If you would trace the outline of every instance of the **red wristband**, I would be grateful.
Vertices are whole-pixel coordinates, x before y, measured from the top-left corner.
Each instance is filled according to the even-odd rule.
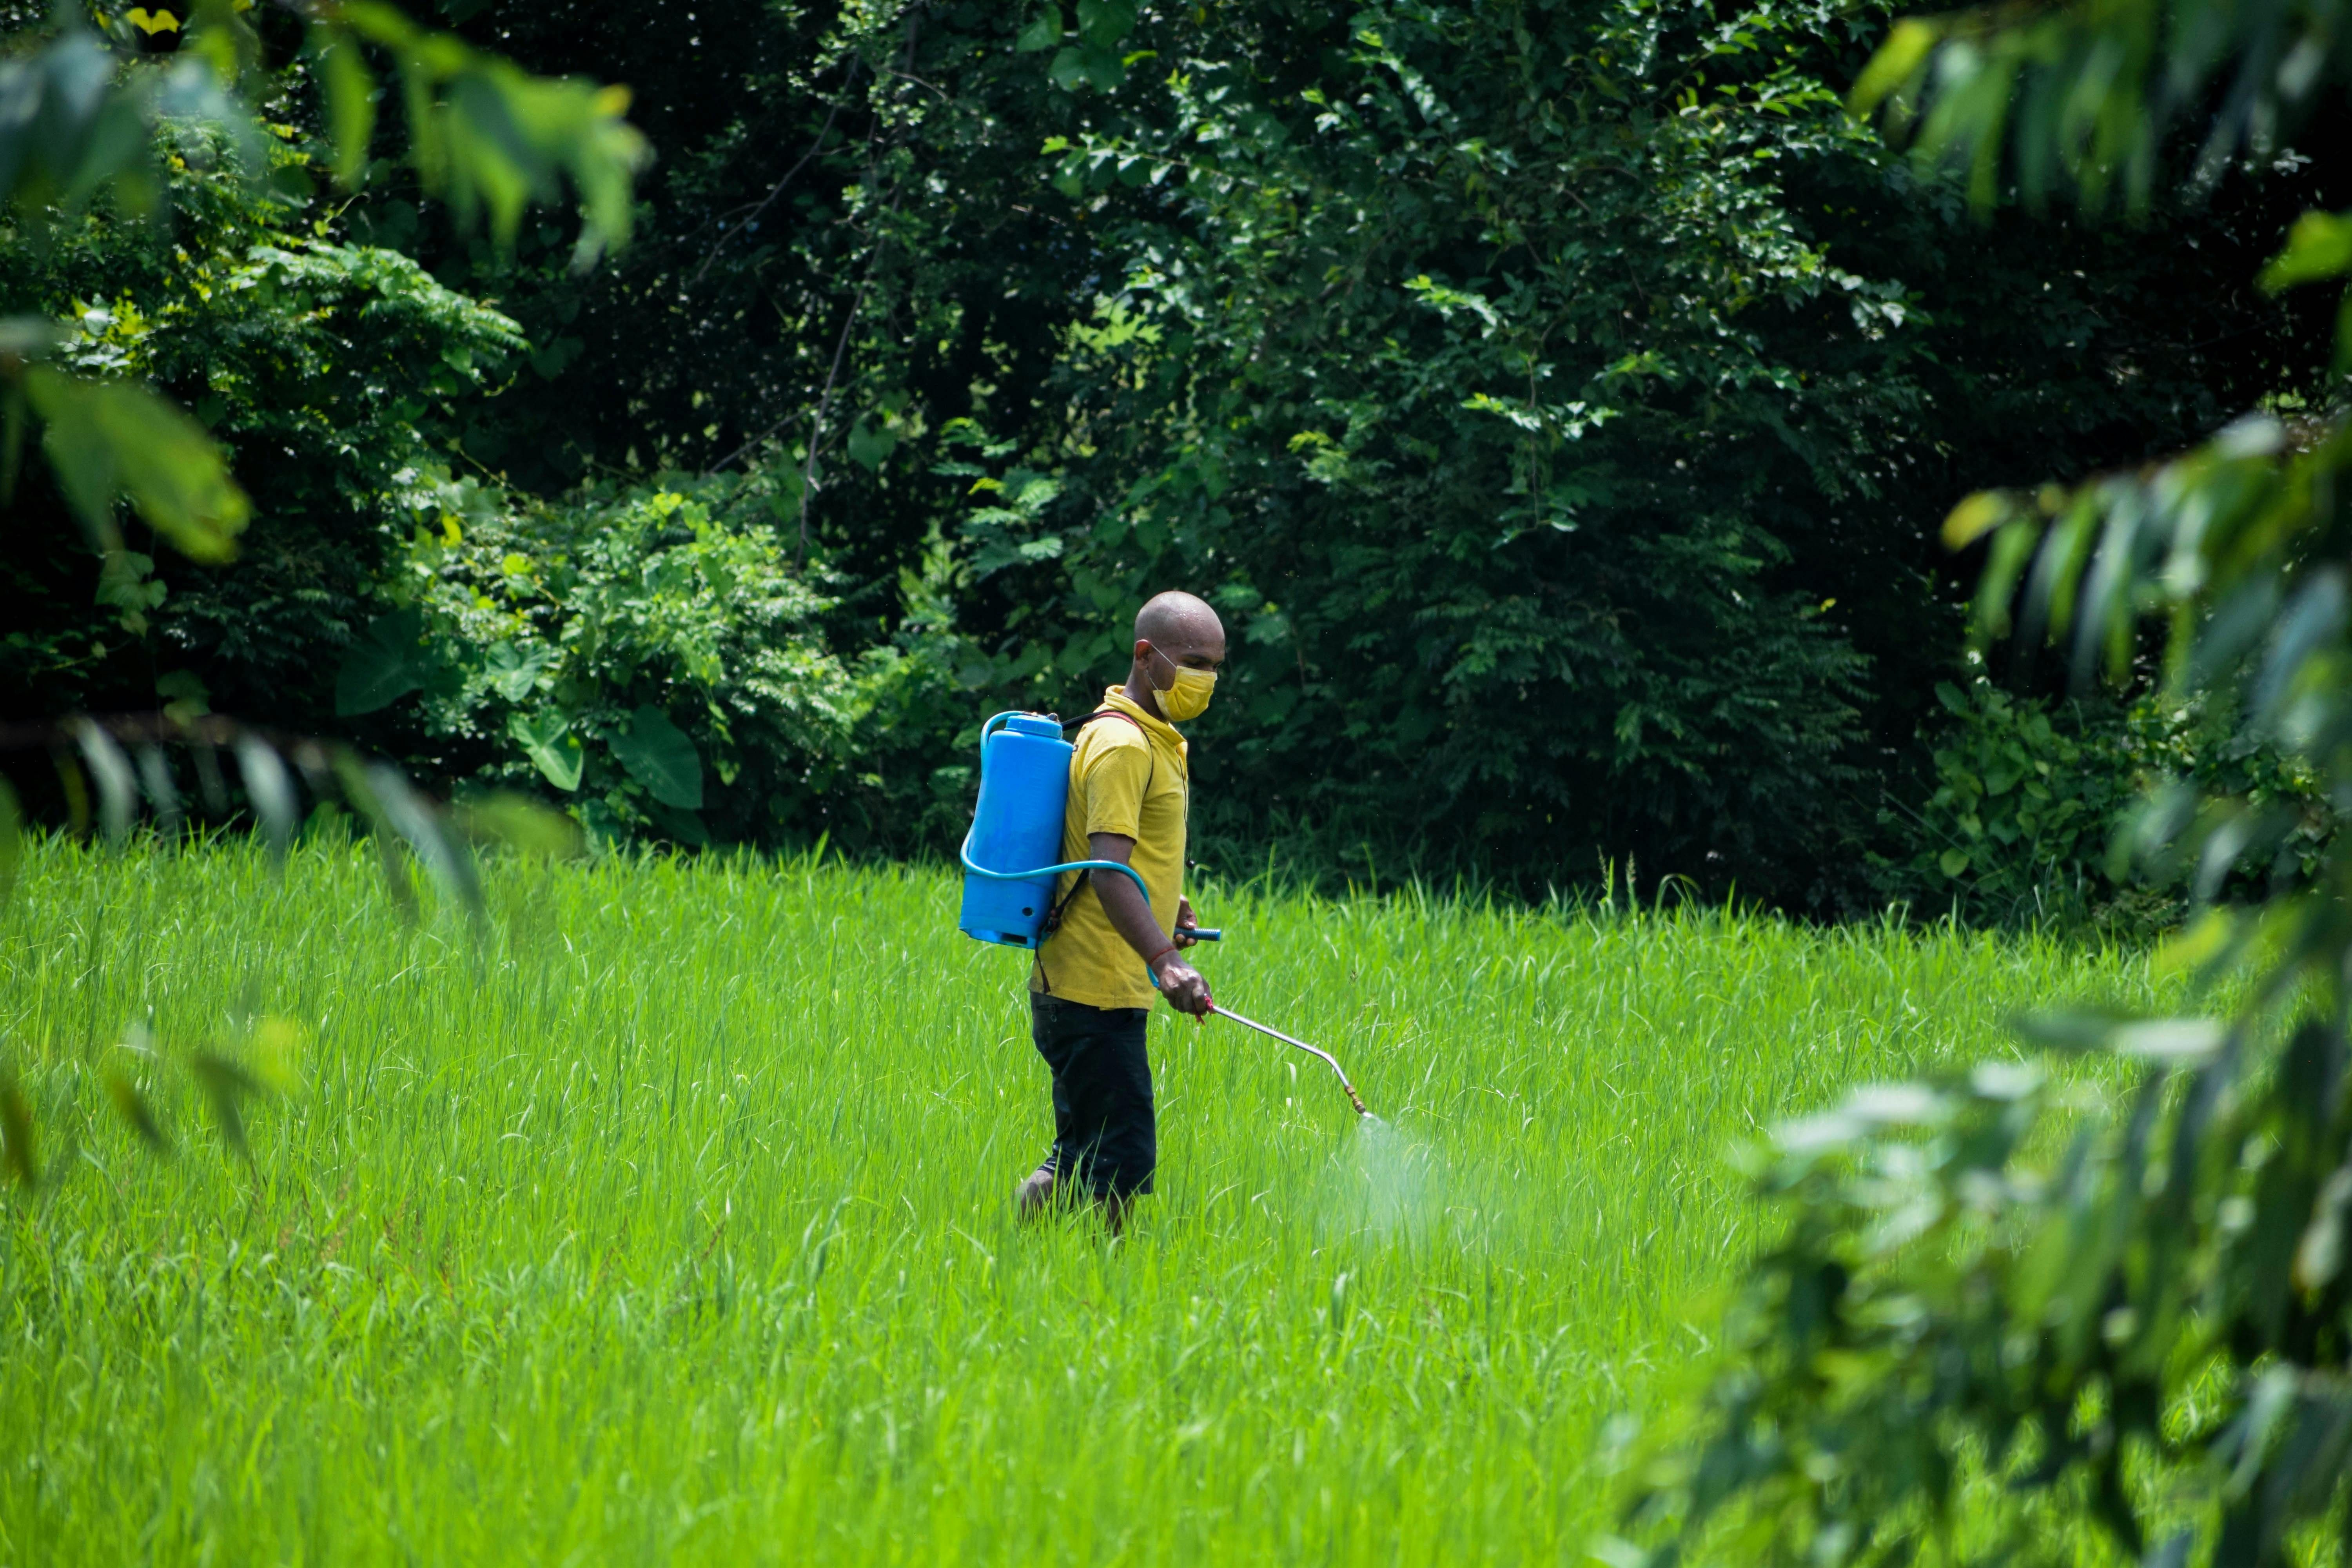
[[[1148,973],[1152,973],[1156,982],[1156,972],[1154,967],[1160,959],[1179,951],[1171,944],[1146,960]]]

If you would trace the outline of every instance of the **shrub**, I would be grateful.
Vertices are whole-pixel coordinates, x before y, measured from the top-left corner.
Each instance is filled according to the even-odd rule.
[[[2007,693],[1979,675],[1963,687],[1946,681],[1936,689],[1947,721],[1931,746],[1936,788],[1921,806],[1890,806],[1886,818],[1908,837],[1907,854],[1881,863],[1892,892],[1995,923],[2057,918],[2147,932],[2178,921],[2188,867],[2135,879],[2126,868],[2126,837],[2144,793],[2164,786],[2242,796],[2259,807],[2283,803],[2297,818],[2270,874],[2300,878],[2318,865],[2335,820],[2312,771],[2249,736],[2227,710],[2148,694],[2126,702],[2053,701]]]
[[[1,687],[27,717],[78,708],[152,707],[158,675],[182,667],[224,708],[309,728],[324,718],[333,658],[368,612],[415,503],[405,489],[452,445],[461,405],[490,387],[523,342],[512,321],[439,284],[415,261],[390,250],[330,244],[297,195],[304,161],[293,147],[273,142],[273,181],[247,180],[199,153],[192,130],[166,140],[173,215],[168,226],[103,211],[86,213],[37,242],[29,227],[0,230],[1,304],[66,318],[76,330],[57,362],[76,373],[150,382],[190,409],[226,447],[256,507],[233,564],[199,566],[137,531],[99,566],[37,466],[12,508],[13,542],[0,559]]]
[[[573,805],[589,830],[609,840],[651,830],[678,842],[795,842],[831,833],[857,845],[901,837],[961,793],[961,779],[940,780],[949,802],[926,780],[887,782],[875,767],[877,717],[937,742],[961,706],[945,667],[952,638],[921,635],[845,659],[828,647],[824,617],[836,605],[823,570],[799,571],[771,524],[731,515],[724,485],[593,493],[566,505],[515,504],[492,488],[436,475],[421,482],[433,505],[411,539],[389,610],[355,643],[338,677],[338,710],[346,716],[381,711],[440,753],[420,759],[429,770],[488,784],[543,787]]]

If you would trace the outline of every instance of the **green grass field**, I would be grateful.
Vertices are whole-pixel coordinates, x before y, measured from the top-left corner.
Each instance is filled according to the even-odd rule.
[[[2144,957],[2042,941],[1600,910],[1505,912],[1402,894],[1335,902],[1204,890],[1202,913],[1231,934],[1202,962],[1222,1000],[1335,1050],[1392,1132],[1367,1135],[1320,1065],[1228,1024],[1154,1023],[1162,1156],[1158,1195],[1115,1245],[1091,1222],[1016,1229],[1007,1200],[1046,1142],[1045,1074],[1027,1042],[1022,956],[956,934],[954,881],[938,871],[667,862],[494,871],[488,935],[447,913],[401,924],[363,849],[299,851],[282,884],[246,848],[118,858],[54,841],[35,847],[0,929],[0,1040],[40,1127],[44,1184],[0,1197],[0,1563],[269,1563],[1575,1561],[1609,1509],[1595,1451],[1612,1415],[1654,1410],[1707,1344],[1706,1293],[1737,1268],[1754,1218],[1724,1153],[1757,1128],[1920,1064],[2010,1050],[2000,1021],[2032,999],[2151,1000]],[[194,1047],[263,1053],[299,1030],[299,1085],[248,1112],[251,1164],[228,1151],[182,1065]],[[151,1154],[108,1102],[110,1070],[147,1086],[175,1149]]]

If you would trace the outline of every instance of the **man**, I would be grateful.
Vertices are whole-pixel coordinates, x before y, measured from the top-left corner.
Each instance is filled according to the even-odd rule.
[[[1030,982],[1034,1043],[1051,1071],[1055,1138],[1043,1165],[1016,1189],[1016,1209],[1024,1218],[1041,1215],[1062,1194],[1090,1196],[1116,1234],[1134,1196],[1152,1191],[1157,1134],[1145,1027],[1155,994],[1181,1012],[1202,1016],[1211,1008],[1210,988],[1183,955],[1196,921],[1181,888],[1190,788],[1187,744],[1174,725],[1204,710],[1227,653],[1222,623],[1205,601],[1173,591],[1150,599],[1136,616],[1130,670],[1078,731],[1072,761],[1061,858],[1108,860],[1133,867],[1150,890],[1149,904],[1129,878],[1116,873],[1065,873],[1055,889],[1055,914],[1037,952]]]

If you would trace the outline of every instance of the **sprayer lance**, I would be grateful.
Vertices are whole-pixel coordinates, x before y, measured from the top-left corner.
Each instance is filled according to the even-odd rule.
[[[1327,1052],[1212,1002],[1208,1010],[1319,1058],[1331,1068],[1352,1105],[1360,1116],[1369,1117],[1370,1113],[1336,1059]]]

